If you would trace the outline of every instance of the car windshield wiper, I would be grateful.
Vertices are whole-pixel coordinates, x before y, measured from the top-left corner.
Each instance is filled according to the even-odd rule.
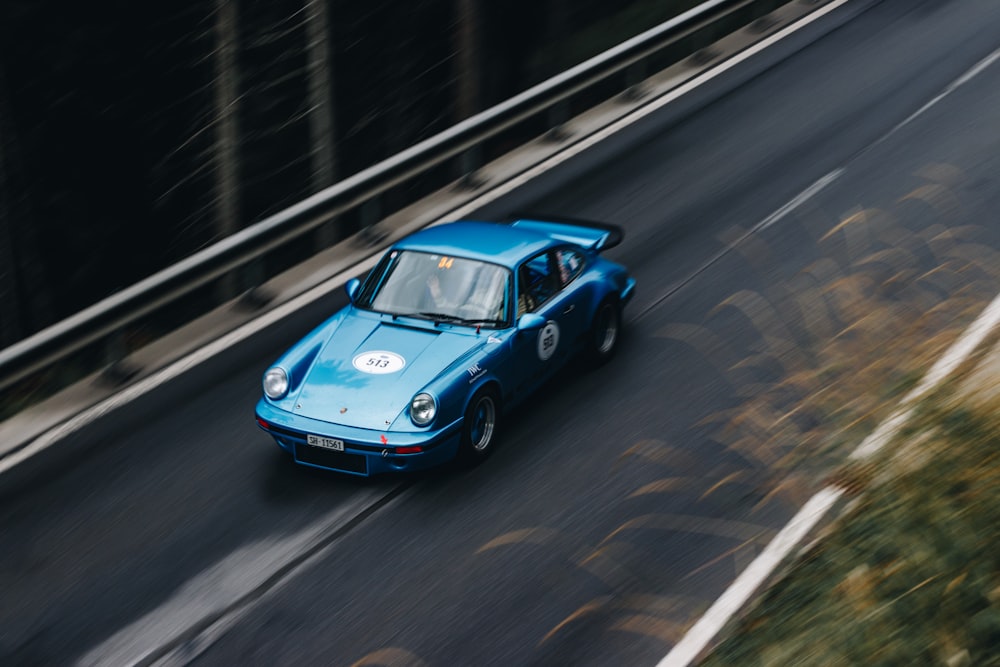
[[[468,319],[464,320],[464,323],[477,326],[484,325],[489,325],[498,326],[504,324],[504,320],[500,319],[492,319],[483,318],[479,319]]]
[[[423,317],[435,320],[437,322],[441,322],[456,323],[470,326],[491,325],[498,325],[503,323],[503,320],[496,319],[476,318],[465,318],[460,316],[444,313],[423,311],[413,314]]]
[[[451,314],[428,311],[423,311],[416,313],[412,313],[412,315],[416,315],[425,318],[434,320],[438,322],[442,322],[465,323],[465,318]]]

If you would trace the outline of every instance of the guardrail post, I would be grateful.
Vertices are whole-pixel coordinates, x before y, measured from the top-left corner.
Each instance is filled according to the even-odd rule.
[[[546,140],[555,142],[562,141],[568,137],[569,133],[565,130],[564,125],[569,119],[569,106],[568,101],[562,100],[551,106],[548,111],[548,123],[549,129],[545,136]]]
[[[645,95],[641,84],[646,78],[647,67],[644,61],[640,61],[626,68],[624,76],[624,89],[621,95],[622,100],[633,101],[640,99]]]
[[[128,362],[126,358],[129,353],[124,328],[119,328],[112,333],[104,345],[104,368],[100,375],[101,379],[115,386],[123,385],[134,377],[140,370],[139,366]]]
[[[314,242],[318,250],[324,250],[332,246],[343,236],[342,232],[338,229],[340,220],[340,216],[334,216],[330,219],[325,221],[316,229]]]
[[[481,144],[477,144],[462,153],[459,158],[459,167],[460,173],[459,186],[465,188],[474,189],[484,184],[485,180],[477,175],[477,170],[482,166],[483,162],[482,156],[483,152]]]
[[[385,233],[377,228],[377,224],[382,218],[382,200],[381,195],[376,195],[362,204],[360,208],[360,223],[361,227],[358,238],[362,245],[372,246],[377,244],[385,237]]]
[[[256,258],[240,269],[234,271],[241,293],[237,303],[240,307],[250,310],[257,310],[271,301],[274,296],[260,287],[265,281],[266,275],[263,258]]]
[[[381,218],[381,196],[375,196],[362,204],[360,212],[362,229],[366,229],[375,225]]]

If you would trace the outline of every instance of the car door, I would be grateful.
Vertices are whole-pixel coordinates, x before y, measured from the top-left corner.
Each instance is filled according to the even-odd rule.
[[[516,281],[518,318],[525,313],[536,313],[545,319],[545,323],[540,329],[519,332],[513,344],[515,371],[518,377],[514,389],[520,393],[527,392],[549,377],[566,362],[573,350],[575,341],[585,315],[581,297],[575,290],[566,289],[568,283],[560,272],[557,251],[546,251],[531,258],[518,267]]]

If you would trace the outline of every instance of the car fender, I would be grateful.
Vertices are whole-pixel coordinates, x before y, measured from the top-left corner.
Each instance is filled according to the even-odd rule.
[[[499,392],[502,383],[494,370],[500,363],[499,349],[481,348],[462,355],[437,377],[426,384],[418,393],[425,392],[431,394],[438,403],[437,415],[432,423],[427,427],[419,427],[411,423],[409,415],[409,406],[404,406],[390,428],[394,430],[410,431],[435,430],[461,419],[464,415],[469,401],[475,392],[484,385],[491,382],[496,384]]]
[[[491,373],[484,373],[482,378],[472,383],[463,407],[462,414],[465,414],[474,396],[481,390],[488,387],[493,389],[498,397],[503,397],[503,388],[500,379]],[[497,407],[502,411],[502,404]]]
[[[490,384],[494,385],[502,397],[503,385],[501,379],[496,371],[501,362],[501,349],[491,350],[480,348],[476,354],[466,355],[452,367],[453,372],[447,374],[449,387],[454,392],[451,397],[458,409],[455,418],[461,418],[465,413],[468,405],[475,393],[485,386]]]
[[[342,309],[320,324],[286,351],[272,364],[268,368],[282,368],[288,374],[289,388],[285,397],[276,401],[269,399],[277,405],[294,402],[296,394],[320,352],[329,342],[343,321],[346,309]]]

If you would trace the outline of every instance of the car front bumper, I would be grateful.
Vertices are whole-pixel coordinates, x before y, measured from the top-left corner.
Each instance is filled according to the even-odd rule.
[[[352,475],[365,476],[427,469],[453,460],[458,452],[461,420],[439,429],[422,432],[379,431],[345,426],[290,414],[261,399],[256,406],[257,425],[272,437],[281,448],[292,455],[295,462],[306,466],[330,470]],[[343,451],[310,445],[306,442],[309,435],[335,439],[343,443]]]

